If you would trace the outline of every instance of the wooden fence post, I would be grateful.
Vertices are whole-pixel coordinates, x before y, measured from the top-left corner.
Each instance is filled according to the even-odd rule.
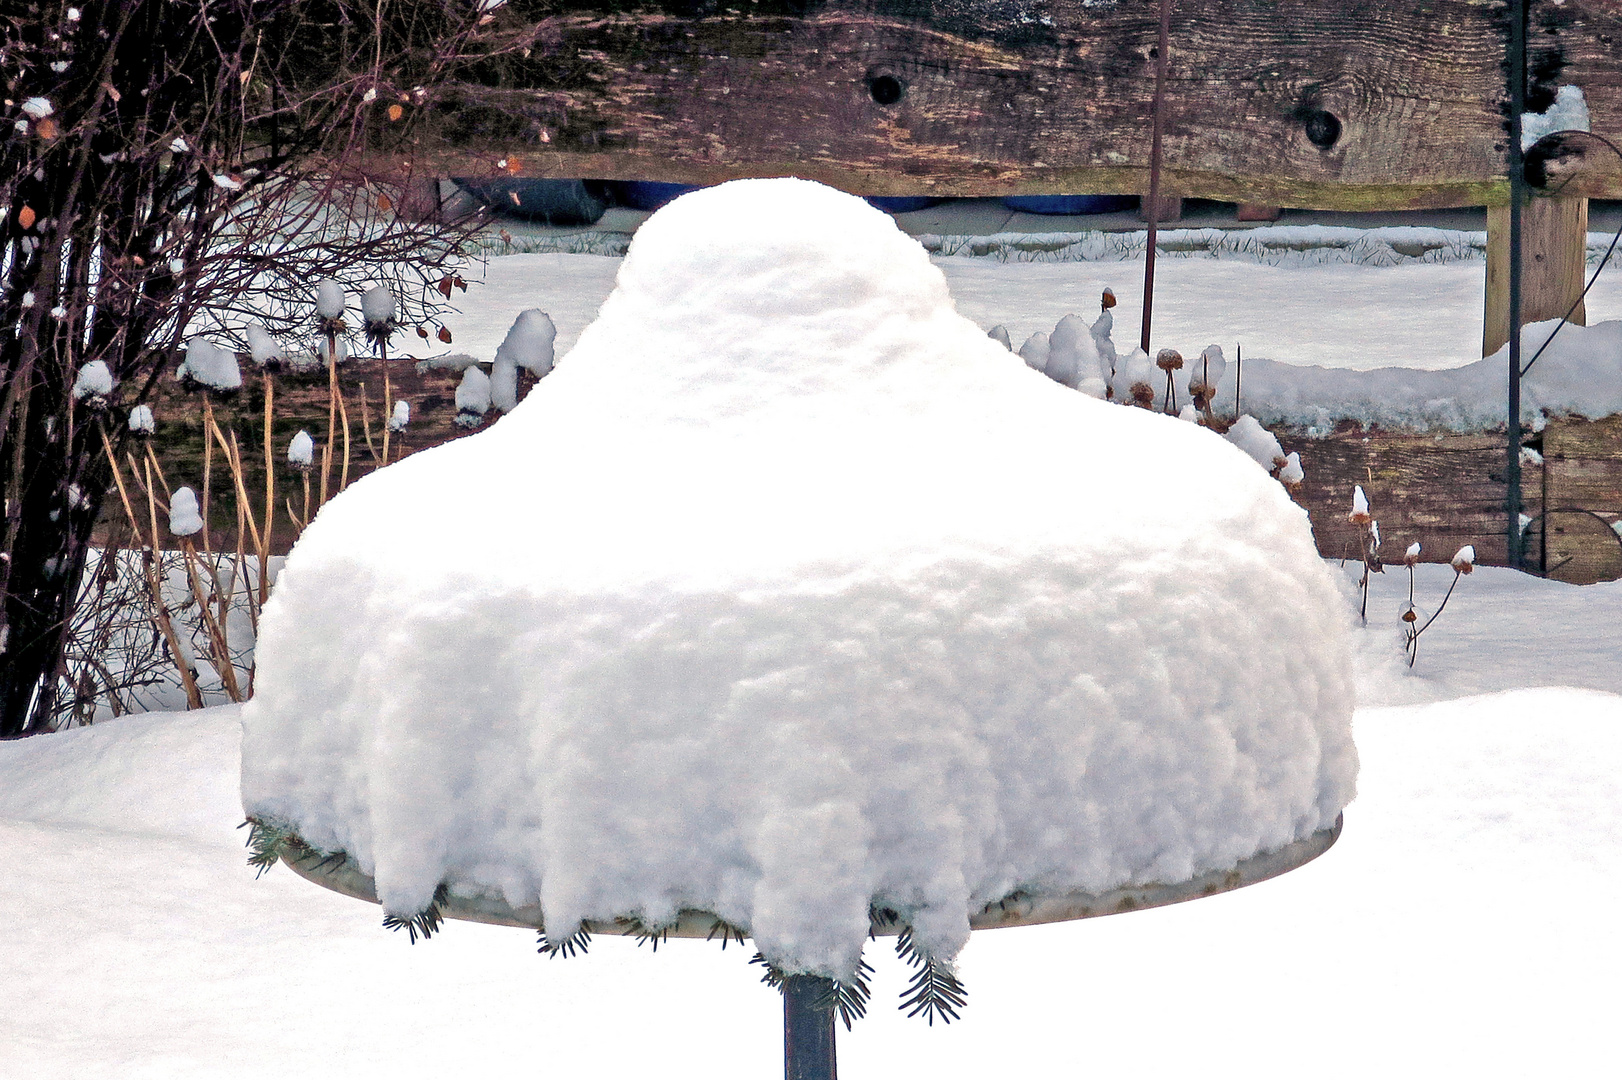
[[[1585,277],[1588,200],[1583,197],[1534,197],[1528,200],[1522,219],[1523,324],[1562,317],[1582,293]],[[1485,309],[1482,356],[1492,355],[1507,343],[1509,334],[1509,206],[1489,206]],[[1586,325],[1585,307],[1579,302],[1570,317],[1576,325]]]

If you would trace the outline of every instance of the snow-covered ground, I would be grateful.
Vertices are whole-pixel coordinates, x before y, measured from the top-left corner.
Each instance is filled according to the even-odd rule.
[[[1622,962],[1615,898],[1622,890],[1622,667],[1614,648],[1622,585],[1574,587],[1484,568],[1465,580],[1422,644],[1417,675],[1402,674],[1395,626],[1401,574],[1376,578],[1370,630],[1358,632],[1360,791],[1339,844],[1316,862],[1274,881],[1193,903],[1080,923],[976,933],[961,960],[971,1002],[960,1023],[931,1029],[894,1011],[905,974],[883,940],[868,947],[877,968],[870,1016],[839,1040],[843,1076],[1055,1074],[1369,1077],[1606,1075],[1614,1069],[1615,974]],[[197,713],[145,715],[0,746],[0,904],[10,923],[0,955],[0,1075],[37,1078],[414,1077],[457,1075],[771,1077],[780,1069],[780,1003],[737,947],[672,940],[654,955],[626,940],[595,938],[589,956],[546,961],[524,931],[457,923],[417,946],[379,927],[379,909],[326,892],[279,868],[256,881],[241,850],[237,706]],[[1424,566],[1419,599],[1435,603],[1451,574]]]
[[[1235,345],[1243,345],[1244,357],[1356,370],[1393,366],[1432,370],[1460,366],[1480,359],[1485,268],[1484,260],[1380,266],[1339,263],[1270,266],[1247,259],[1167,258],[1156,260],[1155,341],[1195,356],[1209,342],[1221,343],[1232,359]],[[1141,318],[1142,258],[1117,261],[1004,262],[989,258],[937,257],[960,313],[983,326],[1006,324],[1016,347],[1032,332],[1049,332],[1067,312],[1096,316],[1101,289],[1112,285],[1121,303],[1115,310],[1115,339],[1123,354],[1136,342]],[[472,269],[470,290],[456,299],[463,312],[447,319],[456,350],[489,361],[518,312],[534,306],[547,311],[558,325],[557,355],[564,357],[609,292],[622,259],[582,254],[528,254],[497,257]],[[1589,324],[1622,318],[1622,268],[1606,268],[1586,302]]]
[[[1361,775],[1341,841],[1319,860],[1269,883],[1174,907],[1055,926],[976,932],[960,959],[971,1002],[959,1023],[931,1028],[894,1010],[907,974],[883,940],[869,945],[874,994],[869,1017],[839,1039],[844,1076],[1058,1074],[1374,1077],[1604,1075],[1614,1071],[1615,974],[1622,962],[1615,898],[1622,886],[1622,660],[1615,647],[1622,583],[1579,588],[1485,567],[1466,579],[1421,643],[1417,670],[1403,668],[1397,614],[1407,575],[1394,566],[1373,582],[1370,627],[1354,631]],[[772,1077],[781,1069],[780,1001],[746,962],[753,949],[671,940],[654,955],[628,940],[596,937],[588,956],[547,961],[524,931],[456,922],[417,946],[381,928],[379,908],[325,892],[280,867],[256,881],[242,850],[239,707],[139,716],[0,746],[0,906],[11,919],[0,953],[0,1078],[420,1077],[458,1075]],[[1211,340],[1292,365],[1461,367],[1479,357],[1482,263],[1291,265],[1190,257],[1160,261],[1156,334],[1192,355]],[[1091,316],[1104,285],[1117,288],[1116,342],[1135,340],[1142,261],[1023,263],[941,256],[959,311],[984,326],[1006,323],[1016,343],[1073,310]],[[607,294],[622,260],[583,254],[493,258],[451,322],[456,349],[489,361],[519,311],[537,306],[553,316],[563,357]],[[1613,272],[1589,296],[1589,321],[1622,318],[1622,286]],[[1435,605],[1453,575],[1439,564],[1419,567],[1419,605]]]

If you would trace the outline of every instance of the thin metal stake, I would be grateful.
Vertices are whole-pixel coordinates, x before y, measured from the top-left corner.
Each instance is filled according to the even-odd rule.
[[[782,988],[784,1005],[784,1028],[785,1080],[837,1080],[834,1016],[835,987],[831,979],[808,975],[792,975],[785,978]]]
[[[1511,0],[1509,154],[1510,207],[1509,220],[1509,373],[1506,434],[1507,438],[1506,480],[1506,563],[1515,568],[1523,564],[1523,547],[1519,521],[1523,505],[1520,460],[1521,438],[1520,409],[1521,405],[1522,235],[1522,212],[1527,193],[1522,142],[1522,116],[1524,112],[1527,69],[1528,0]]]
[[[1162,165],[1163,115],[1163,101],[1168,62],[1170,21],[1172,0],[1161,0],[1156,65],[1156,78],[1152,112],[1152,140],[1150,174],[1150,189],[1146,216],[1148,228],[1140,348],[1146,353],[1150,352],[1154,279],[1160,204],[1160,177]]]

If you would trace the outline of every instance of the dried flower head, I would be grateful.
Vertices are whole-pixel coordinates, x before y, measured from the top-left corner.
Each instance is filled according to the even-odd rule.
[[[1156,361],[1156,366],[1168,372],[1182,369],[1184,362],[1182,355],[1177,350],[1168,348],[1159,351]]]
[[[1117,299],[1112,289],[1107,287],[1102,291],[1101,308],[1106,311],[1117,305]]]
[[[1466,545],[1457,552],[1449,564],[1459,574],[1467,575],[1473,572],[1474,568],[1475,554],[1473,545]]]
[[[1418,563],[1421,550],[1421,544],[1417,541],[1409,545],[1404,554],[1403,561],[1406,566],[1413,567]]]

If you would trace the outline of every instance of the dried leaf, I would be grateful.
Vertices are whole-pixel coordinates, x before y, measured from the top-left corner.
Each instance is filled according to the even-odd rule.
[[[239,84],[244,87],[246,86],[249,81],[252,73],[246,69],[239,74]]]
[[[24,205],[19,212],[18,217],[18,221],[21,228],[25,230],[32,228],[36,220],[36,214],[31,207]]]
[[[466,293],[468,286],[465,280],[460,275],[456,275],[452,280],[455,287]]]
[[[59,129],[53,118],[47,117],[37,120],[35,128],[36,134],[42,139],[53,140],[59,135]]]
[[[390,121],[399,121],[403,116],[404,111],[401,105],[397,104],[391,104],[387,110],[387,116]]]
[[[452,340],[452,336],[448,328],[441,326],[438,331],[438,339],[445,344],[451,344]]]
[[[452,277],[446,276],[439,281],[436,285],[436,289],[447,299],[451,296],[453,286]]]
[[[415,330],[419,337],[426,340],[430,337],[425,327],[419,326]]]
[[[384,211],[389,211],[393,205],[392,201],[387,194],[380,194],[377,199],[377,205],[379,210]]]

